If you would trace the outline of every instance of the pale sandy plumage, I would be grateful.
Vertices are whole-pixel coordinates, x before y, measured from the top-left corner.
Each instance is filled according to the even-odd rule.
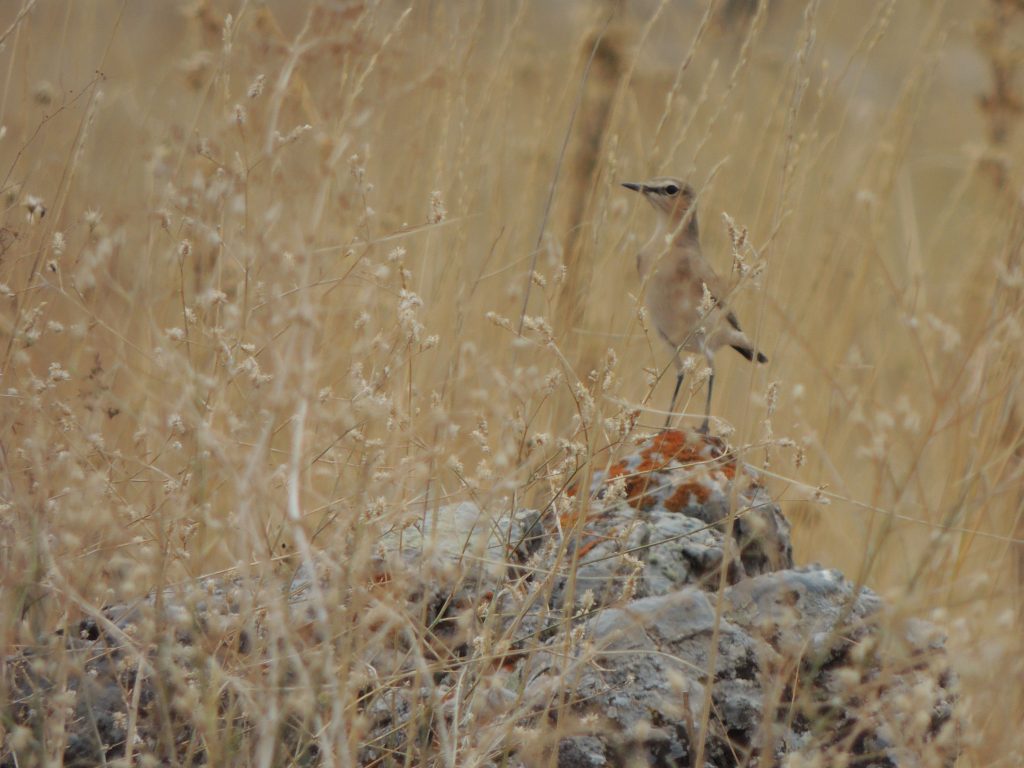
[[[706,410],[702,430],[707,432],[714,377],[714,353],[724,346],[732,347],[749,360],[767,361],[741,329],[735,314],[726,306],[727,288],[701,253],[694,189],[680,179],[661,177],[641,183],[623,183],[624,187],[639,192],[655,208],[657,221],[654,234],[637,255],[637,266],[644,289],[645,304],[654,327],[673,350],[677,379],[666,423],[668,427],[683,378],[681,351],[704,354],[712,373],[709,379]]]

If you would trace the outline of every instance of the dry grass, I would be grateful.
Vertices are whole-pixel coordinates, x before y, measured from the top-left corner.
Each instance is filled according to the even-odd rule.
[[[0,245],[2,579],[0,635],[9,649],[73,623],[84,611],[218,570],[269,577],[316,551],[332,553],[339,596],[358,583],[380,532],[409,525],[446,503],[471,499],[495,513],[548,504],[574,470],[624,441],[634,406],[647,404],[640,425],[657,426],[672,383],[667,352],[639,318],[634,257],[650,218],[615,182],[663,172],[686,176],[700,186],[703,242],[722,272],[730,269],[725,212],[750,233],[743,257],[764,269],[736,297],[742,318],[772,361],[757,369],[722,355],[714,407],[751,463],[765,467],[794,529],[797,560],[825,562],[876,588],[906,614],[929,615],[947,630],[964,688],[964,766],[1010,765],[1022,759],[1021,589],[1024,578],[1022,344],[1024,134],[1010,97],[1024,26],[1020,2],[776,2],[758,12],[736,2],[705,16],[702,3],[639,3],[608,19],[614,4],[328,3],[71,3],[23,0],[0,9],[0,170],[4,208]],[[358,723],[339,722],[359,687],[341,672],[375,636],[351,629],[353,607],[320,620],[347,638],[333,657],[310,660],[310,673],[341,693],[318,738],[340,753],[358,743]],[[292,704],[256,695],[257,675],[231,679],[270,723]],[[206,748],[226,765],[249,763],[209,733]],[[276,648],[298,642],[282,625]]]

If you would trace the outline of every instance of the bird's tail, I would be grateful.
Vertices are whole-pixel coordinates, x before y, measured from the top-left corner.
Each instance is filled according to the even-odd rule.
[[[764,354],[759,351],[755,352],[754,348],[745,347],[738,345],[731,345],[733,349],[734,349],[750,361],[754,361],[756,353],[756,361],[759,363],[765,363],[769,360]]]

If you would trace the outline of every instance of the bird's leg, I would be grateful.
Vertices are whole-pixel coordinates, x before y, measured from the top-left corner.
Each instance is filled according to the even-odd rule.
[[[703,423],[700,429],[701,434],[709,434],[709,418],[714,378],[714,371],[712,367],[708,382],[708,388],[706,405],[705,416]]]
[[[666,429],[670,426],[671,420],[674,413],[674,406],[684,378],[684,371],[680,368],[677,373],[676,383],[665,424]]]

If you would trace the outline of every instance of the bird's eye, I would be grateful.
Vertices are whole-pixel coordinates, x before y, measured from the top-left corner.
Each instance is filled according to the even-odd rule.
[[[665,189],[665,193],[671,196],[677,195],[679,191],[679,187],[673,184],[669,184]]]

